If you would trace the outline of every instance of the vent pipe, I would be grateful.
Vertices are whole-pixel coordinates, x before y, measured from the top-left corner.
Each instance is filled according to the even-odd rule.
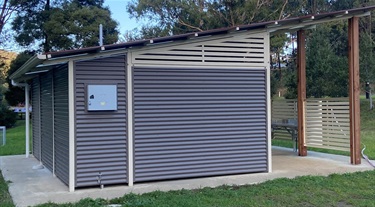
[[[99,26],[99,46],[103,46],[103,27],[101,23]]]

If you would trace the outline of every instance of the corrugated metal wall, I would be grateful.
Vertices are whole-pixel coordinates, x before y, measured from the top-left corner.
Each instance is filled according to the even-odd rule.
[[[51,171],[53,171],[53,124],[52,95],[53,91],[52,80],[53,76],[51,71],[47,73],[40,76],[41,82],[40,80],[41,88],[41,126],[41,145],[42,149],[41,158],[43,165]]]
[[[126,104],[126,77],[125,56],[121,56],[111,57],[85,61],[75,63],[76,93],[76,187],[80,187],[98,185],[98,176],[101,172],[102,185],[127,183],[127,137]],[[107,111],[103,112],[97,111],[87,111],[85,101],[85,88],[87,84],[117,84],[118,106],[118,111]]]
[[[40,115],[41,117],[40,110],[40,86],[39,77],[37,77],[33,79],[32,84],[31,94],[32,116],[32,153],[36,159],[40,160],[41,158],[41,149],[40,151],[41,143],[41,129],[40,122],[41,120]]]
[[[244,70],[240,69],[196,69],[134,68],[134,136],[135,182],[144,181],[218,175],[267,171],[267,120],[266,108],[267,104],[266,79],[266,73],[265,69]]]
[[[64,67],[56,69],[53,74],[54,78],[54,135],[54,141],[55,163],[55,175],[62,180],[65,184],[69,184],[69,117],[68,94],[68,68],[66,64]]]

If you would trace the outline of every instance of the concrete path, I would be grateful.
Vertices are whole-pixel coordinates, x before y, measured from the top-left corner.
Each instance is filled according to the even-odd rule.
[[[6,156],[0,157],[0,166],[5,180],[10,181],[9,190],[14,202],[18,206],[30,206],[51,201],[57,203],[75,202],[83,198],[89,197],[94,198],[115,198],[131,192],[136,193],[143,193],[158,190],[164,191],[184,189],[194,189],[206,187],[214,187],[222,185],[235,185],[252,184],[283,177],[292,178],[305,175],[328,175],[334,173],[343,173],[370,170],[374,169],[363,159],[362,164],[357,166],[351,165],[349,157],[345,156],[334,155],[312,152],[308,152],[308,157],[299,157],[290,149],[277,147],[273,147],[273,173],[263,173],[217,177],[190,179],[171,181],[156,182],[141,184],[136,184],[132,187],[124,186],[109,186],[102,189],[99,188],[79,189],[74,192],[68,192],[68,187],[62,183],[56,178],[46,169],[32,169],[40,163],[34,158],[26,158],[20,155],[14,156]]]

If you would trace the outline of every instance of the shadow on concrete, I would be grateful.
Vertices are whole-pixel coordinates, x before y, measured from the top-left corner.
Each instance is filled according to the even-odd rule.
[[[46,169],[35,169],[35,166],[41,164],[34,158],[27,158],[23,155],[9,156],[0,157],[0,166],[5,180],[10,181],[9,188],[10,193],[16,206],[31,206],[51,201],[57,203],[75,202],[87,197],[96,198],[113,198],[120,197],[127,193],[144,193],[159,190],[164,191],[184,189],[194,189],[206,187],[214,187],[222,185],[235,185],[254,184],[277,178],[293,178],[297,176],[310,175],[328,175],[334,173],[342,173],[371,170],[373,169],[368,163],[363,160],[361,165],[350,165],[350,157],[313,152],[308,152],[308,157],[299,157],[290,149],[278,147],[272,147],[272,173],[261,173],[214,177],[178,180],[136,184],[132,187],[126,186],[110,186],[103,189],[97,188],[80,189],[73,192],[68,192],[68,187],[55,177]]]

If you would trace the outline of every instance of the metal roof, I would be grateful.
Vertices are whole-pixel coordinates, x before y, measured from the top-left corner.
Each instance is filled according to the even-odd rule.
[[[287,32],[310,28],[314,25],[337,20],[348,19],[355,16],[361,17],[370,15],[371,11],[375,10],[375,5],[371,6],[353,9],[317,14],[272,21],[237,26],[224,28],[215,29],[199,32],[194,32],[183,34],[157,38],[151,39],[133,41],[122,43],[101,46],[97,46],[78,49],[53,52],[49,52],[34,56],[10,76],[11,79],[16,79],[21,77],[31,69],[39,65],[46,60],[61,58],[64,59],[72,56],[92,54],[95,53],[102,53],[115,50],[128,49],[128,48],[141,47],[158,43],[164,43],[192,39],[200,37],[211,36],[230,33],[236,33],[237,31],[262,30],[266,29],[268,32],[273,33]]]

